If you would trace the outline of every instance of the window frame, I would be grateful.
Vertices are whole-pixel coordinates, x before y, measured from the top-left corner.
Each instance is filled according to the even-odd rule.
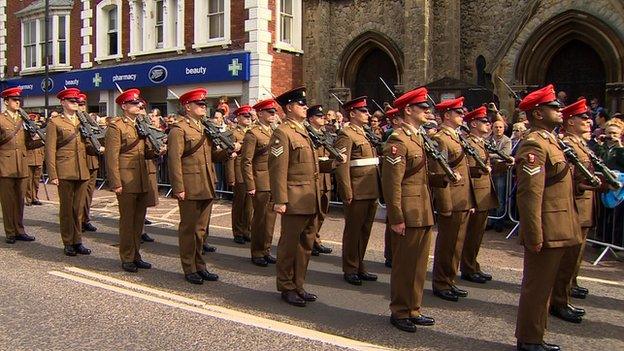
[[[210,38],[209,31],[205,30],[210,26],[209,17],[209,2],[212,0],[194,0],[195,9],[194,19],[195,23],[194,28],[194,41],[192,48],[199,51],[203,48],[208,47],[221,46],[226,47],[231,45],[231,0],[223,0],[223,36],[216,38]]]
[[[277,51],[284,51],[299,54],[303,54],[302,45],[302,38],[303,32],[302,25],[303,17],[302,6],[303,8],[302,0],[275,0],[274,18],[275,28],[275,38],[273,48]],[[291,43],[282,40],[282,33],[283,29],[282,18],[282,7],[283,1],[292,1],[292,14],[290,14],[291,22]]]
[[[95,34],[96,49],[95,56],[93,60],[98,63],[107,60],[115,60],[119,61],[123,56],[123,48],[122,44],[123,28],[122,23],[123,9],[121,0],[103,0],[98,3],[96,7],[96,22],[94,26]],[[114,6],[116,9],[117,54],[110,54],[110,14]],[[105,19],[106,23],[106,26],[102,26],[100,19]]]
[[[69,26],[71,19],[70,13],[65,11],[60,11],[51,13],[49,22],[50,28],[49,33],[50,39],[44,38],[45,34],[44,28],[45,24],[45,18],[40,14],[33,16],[24,17],[20,19],[21,59],[21,74],[39,73],[45,69],[45,60],[49,58],[44,57],[46,44],[48,47],[48,54],[52,56],[48,64],[51,71],[62,71],[71,69],[70,62],[70,51],[71,35]],[[34,40],[25,45],[26,25],[32,26],[34,23]],[[59,40],[59,25],[61,16],[64,18],[64,28],[65,40]],[[62,61],[60,56],[62,43],[64,43],[64,56]],[[33,28],[29,28],[30,39],[32,39]],[[31,52],[27,56],[27,51]],[[32,58],[34,50],[34,60]],[[34,61],[34,65],[29,64]]]

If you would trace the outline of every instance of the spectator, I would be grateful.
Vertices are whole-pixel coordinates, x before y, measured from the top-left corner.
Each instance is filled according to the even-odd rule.
[[[568,97],[566,92],[564,91],[559,91],[557,94],[557,100],[562,107],[566,106]]]
[[[605,128],[605,134],[599,137],[599,143],[596,150],[597,154],[603,159],[608,167],[614,170],[624,172],[624,148],[622,144],[622,138],[624,130],[624,122],[618,119],[613,119],[606,123]]]
[[[343,116],[341,112],[337,111],[336,114],[336,121],[334,125],[336,130],[340,130],[345,125],[345,121]]]
[[[611,118],[606,111],[606,110],[603,109],[599,111],[595,117],[595,125],[603,130],[604,130],[606,124]]]
[[[591,112],[593,118],[596,119],[598,115],[600,112],[604,112],[606,115],[606,110],[602,107],[600,106],[598,98],[592,98],[590,102],[590,106]]]
[[[511,139],[512,145],[512,150],[514,150],[519,141],[522,140],[527,129],[526,124],[522,122],[518,122],[513,124],[512,131],[512,135]]]
[[[495,216],[498,217],[504,215],[506,203],[507,174],[508,167],[505,161],[495,154],[490,154],[490,159],[493,167],[492,177],[499,201],[499,208],[493,211]],[[504,134],[505,130],[505,121],[501,118],[494,121],[492,125],[492,134],[489,139],[498,151],[511,156],[512,143],[510,138]],[[491,221],[492,227],[498,232],[502,232],[505,224],[504,219],[495,219]]]
[[[370,125],[373,132],[377,137],[381,139],[383,136],[383,132],[380,126],[380,118],[383,117],[383,113],[380,111],[376,111],[370,119]]]

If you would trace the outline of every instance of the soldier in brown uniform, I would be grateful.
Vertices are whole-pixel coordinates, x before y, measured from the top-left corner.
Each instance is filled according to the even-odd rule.
[[[571,246],[578,245],[581,230],[574,201],[574,189],[572,173],[555,135],[551,131],[563,122],[559,105],[556,100],[554,89],[551,84],[527,95],[519,105],[520,110],[526,111],[532,129],[521,142],[516,155],[517,184],[517,202],[520,218],[519,236],[524,248],[524,266],[522,284],[517,317],[516,333],[518,350],[559,350],[558,346],[544,343],[543,338],[547,323],[549,297],[553,288],[562,259]]]
[[[277,261],[270,253],[276,217],[276,213],[272,211],[271,192],[268,169],[269,147],[269,141],[273,133],[272,125],[275,123],[277,103],[273,100],[266,100],[253,105],[258,114],[258,124],[249,130],[245,135],[241,152],[241,169],[248,195],[252,197],[253,205],[253,214],[251,228],[251,260],[253,264],[265,267],[269,264],[273,264]]]
[[[247,192],[241,168],[241,156],[239,155],[233,159],[234,167],[234,176],[235,182],[233,190],[232,215],[232,225],[234,242],[241,244],[251,241],[251,221],[253,210],[252,198]],[[251,122],[251,114],[252,108],[248,105],[243,105],[234,112],[236,116],[237,124],[235,128],[233,128],[232,133],[236,142],[242,144],[246,133],[250,128]]]
[[[45,157],[50,183],[58,186],[60,209],[59,215],[61,235],[64,246],[64,253],[69,256],[74,256],[78,254],[90,254],[91,250],[82,245],[82,220],[84,213],[84,208],[87,197],[87,187],[90,174],[87,164],[87,143],[81,135],[79,129],[80,122],[75,112],[79,109],[78,103],[80,91],[75,88],[67,88],[56,94],[63,108],[63,112],[60,116],[49,119],[46,131]],[[92,146],[89,144],[89,149],[93,152]]]
[[[335,146],[337,150],[347,156],[347,161],[336,168],[336,179],[338,191],[345,207],[345,223],[342,242],[343,242],[342,253],[344,280],[353,285],[361,285],[363,281],[377,281],[377,276],[366,271],[363,261],[377,208],[377,200],[379,196],[379,175],[377,166],[379,162],[375,148],[368,140],[362,126],[367,123],[370,116],[367,106],[366,97],[360,97],[343,104],[343,109],[348,113],[350,123],[339,131]]]
[[[28,149],[27,154],[29,172],[26,193],[26,206],[35,205],[42,205],[38,197],[39,183],[40,185],[45,152],[44,146],[43,144],[33,149]],[[36,118],[37,115],[31,115]]]
[[[319,254],[330,254],[332,249],[323,245],[320,236],[320,229],[329,210],[329,203],[331,198],[332,180],[331,173],[323,173],[320,175],[321,191],[321,205],[319,215],[317,232],[311,255],[315,256],[319,256]],[[319,135],[325,134],[324,127],[327,122],[325,118],[325,114],[321,105],[315,105],[308,108],[307,113],[307,118],[308,122]],[[331,154],[320,144],[315,150],[320,162],[323,161],[329,160]]]
[[[585,242],[589,230],[595,226],[595,192],[597,188],[590,185],[576,168],[573,173],[575,188],[575,201],[579,216],[579,220],[581,227],[581,236],[579,245],[570,246],[567,250],[562,259],[550,300],[550,314],[566,321],[580,323],[585,313],[584,309],[570,305],[570,295],[575,286],[581,294],[586,291],[580,290],[576,284],[576,280],[582,259]],[[589,148],[583,138],[583,134],[591,131],[591,121],[585,98],[573,103],[562,109],[563,125],[565,132],[563,140],[578,156],[580,161],[588,170],[593,171]]]
[[[172,126],[168,139],[168,160],[172,191],[178,202],[180,215],[179,236],[179,245],[182,267],[187,281],[194,284],[202,284],[204,280],[211,281],[218,281],[218,275],[207,271],[202,255],[203,238],[207,227],[210,214],[210,204],[216,196],[212,163],[217,160],[227,160],[229,156],[225,150],[217,150],[206,136],[201,120],[206,114],[206,97],[208,92],[204,89],[200,88],[188,92],[182,95],[179,100],[186,114],[185,118],[180,119],[178,123]]]
[[[498,207],[498,201],[491,175],[491,169],[489,157],[489,153],[485,147],[485,138],[491,133],[491,123],[487,116],[487,108],[482,106],[465,115],[464,120],[470,129],[470,133],[466,138],[470,144],[487,166],[488,170],[481,169],[473,157],[469,157],[470,177],[472,193],[474,197],[476,206],[475,212],[469,216],[465,238],[461,255],[460,269],[462,279],[477,283],[485,283],[492,279],[491,275],[482,271],[477,258],[487,223],[489,211]]]
[[[151,264],[143,261],[139,251],[148,201],[153,188],[150,183],[147,162],[157,153],[164,153],[166,150],[153,150],[151,144],[138,135],[135,123],[136,119],[143,109],[144,100],[140,98],[140,91],[136,89],[129,89],[119,95],[116,99],[116,103],[121,106],[124,116],[113,119],[107,128],[105,140],[105,150],[107,177],[111,189],[117,196],[120,214],[119,227],[119,251],[123,269],[129,272],[137,272],[138,268],[147,269],[151,268]]]
[[[158,175],[157,176],[159,162],[162,155],[154,154],[152,158],[147,161],[147,166],[149,178],[149,183],[152,190],[148,192],[147,207],[153,207],[157,206],[159,202],[159,198]],[[156,241],[145,232],[141,233],[141,243],[148,242],[152,242]],[[149,119],[152,128],[160,130],[158,118],[150,118]],[[147,102],[143,103],[140,115],[144,116],[147,114],[146,107]],[[153,224],[147,217],[144,220],[144,225]]]
[[[399,329],[408,332],[416,332],[416,325],[430,326],[435,323],[434,319],[421,314],[421,305],[434,219],[431,203],[431,193],[428,185],[431,181],[443,179],[443,177],[430,177],[423,140],[419,130],[422,124],[426,123],[430,107],[427,102],[427,88],[419,88],[406,93],[395,100],[394,105],[403,116],[403,122],[393,130],[383,149],[382,168],[382,184],[391,236],[392,256],[391,291],[391,323]]]
[[[90,210],[93,198],[93,195],[96,187],[97,175],[99,168],[99,156],[95,155],[87,155],[87,164],[90,175],[86,190],[87,196],[85,203],[82,227],[83,231],[95,232],[97,229],[91,222]],[[79,101],[78,103],[80,111],[87,113],[86,103],[87,101],[87,96],[82,93],[79,96]]]
[[[301,87],[284,93],[276,98],[286,114],[285,120],[274,132],[269,143],[269,158],[268,162],[270,187],[275,211],[281,214],[281,234],[278,244],[276,269],[277,273],[277,289],[287,303],[302,307],[308,302],[315,301],[318,297],[304,290],[305,277],[314,241],[317,215],[320,210],[320,200],[319,171],[332,171],[333,161],[324,161],[319,164],[312,142],[303,124],[306,117],[307,105],[305,95],[305,88]]]
[[[435,106],[436,110],[442,115],[442,125],[439,132],[434,136],[434,140],[438,143],[440,151],[447,156],[449,164],[454,172],[459,175],[460,180],[455,183],[449,183],[446,187],[433,189],[434,195],[434,203],[438,217],[438,234],[436,239],[433,268],[433,289],[434,295],[449,301],[458,301],[458,297],[466,297],[468,293],[464,290],[456,287],[454,281],[458,268],[470,213],[474,212],[475,204],[470,183],[468,158],[464,151],[456,130],[463,122],[463,96],[456,99],[444,101]],[[443,172],[437,163],[432,163],[432,171],[437,174],[442,174]]]
[[[21,106],[21,95],[22,89],[18,87],[6,89],[1,93],[6,109],[0,116],[0,203],[2,208],[3,222],[6,239],[6,243],[13,244],[17,241],[34,241],[35,237],[25,233],[23,222],[24,200],[27,184],[28,171],[27,150],[42,144],[40,140],[34,142],[32,137],[24,129],[18,111]]]

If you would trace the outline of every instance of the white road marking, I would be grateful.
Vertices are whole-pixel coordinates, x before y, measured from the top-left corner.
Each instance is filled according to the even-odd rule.
[[[258,328],[290,335],[301,338],[356,350],[390,350],[389,348],[322,332],[264,318],[219,306],[207,304],[203,302],[125,281],[73,267],[65,267],[71,272],[102,280],[108,283],[76,275],[58,271],[49,271],[48,273],[55,276],[125,295],[199,314]]]
[[[174,207],[166,213],[161,217],[159,218],[162,219],[169,219],[170,216],[175,213],[178,212],[179,208],[177,206],[175,207]]]

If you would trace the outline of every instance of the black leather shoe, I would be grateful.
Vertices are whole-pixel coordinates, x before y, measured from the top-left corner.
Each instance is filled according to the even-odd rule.
[[[411,317],[409,318],[412,323],[416,325],[425,326],[432,326],[436,323],[435,322],[434,318],[426,316],[425,316],[421,314],[420,316],[416,317]]]
[[[138,272],[138,269],[135,263],[133,262],[123,262],[122,265],[122,269],[128,272],[130,272],[134,273]]]
[[[15,244],[16,240],[15,237],[6,237],[5,242],[8,244]]]
[[[190,283],[199,285],[203,284],[203,280],[201,276],[197,273],[191,273],[185,275],[185,279]]]
[[[150,263],[146,262],[141,259],[134,261],[134,265],[135,264],[137,268],[144,269],[151,269],[152,267],[152,265]]]
[[[577,287],[573,287],[572,289],[576,289],[583,293],[587,295],[588,293],[589,295],[589,290],[587,288],[578,286]]]
[[[358,273],[358,277],[363,281],[377,281],[378,278],[377,275],[371,273],[365,272],[361,273]]]
[[[542,343],[538,344],[524,343],[518,341],[517,344],[517,350],[520,351],[559,351],[560,349],[558,345]]]
[[[65,245],[64,248],[64,254],[68,256],[76,256],[77,254],[77,253],[73,245]]]
[[[237,236],[239,235],[235,236],[234,237],[233,241],[238,244],[245,244],[246,242],[243,236]]]
[[[448,289],[443,289],[445,290],[433,290],[434,295],[442,299],[449,301],[457,302],[459,299],[458,295],[455,294],[452,290]]]
[[[391,324],[394,326],[398,329],[406,332],[415,333],[416,331],[416,325],[408,318],[406,318],[398,319],[391,316],[390,319]]]
[[[559,346],[554,344],[550,344],[543,342],[542,345],[543,348],[548,351],[560,351],[560,347]]]
[[[144,220],[144,224],[146,225],[150,225],[153,223],[148,219],[147,218]]]
[[[362,285],[362,281],[359,276],[358,274],[346,274],[345,272],[344,276],[344,280],[353,285]]]
[[[317,295],[310,293],[309,293],[305,291],[301,291],[303,292],[298,292],[298,294],[304,301],[309,302],[313,302],[317,300],[318,299]]]
[[[487,281],[491,281],[493,277],[492,276],[491,274],[480,271],[478,272],[477,273]]]
[[[569,304],[566,306],[574,313],[580,316],[584,316],[586,313],[586,312],[583,308],[579,308]]]
[[[217,281],[219,277],[218,275],[207,271],[208,270],[201,270],[196,273],[204,280],[207,281]]]
[[[549,313],[554,316],[565,321],[573,323],[577,323],[577,324],[582,322],[582,317],[577,314],[574,313],[571,309],[566,306],[562,307],[555,306],[551,306],[549,310]]]
[[[483,284],[485,284],[487,280],[484,277],[477,273],[462,273],[461,275],[461,279],[476,283]]]
[[[454,285],[451,285],[451,291],[457,295],[459,297],[460,297],[464,298],[468,296],[468,292],[465,290],[461,289]]]
[[[266,261],[264,257],[252,257],[251,260],[253,264],[262,267],[266,267],[268,266],[268,262]]]
[[[587,297],[587,293],[584,293],[583,291],[573,287],[570,292],[570,296],[574,298],[580,299],[584,299]]]
[[[74,245],[75,252],[82,255],[89,255],[91,254],[91,250],[86,247],[81,243]]]
[[[30,204],[34,205],[38,205],[36,206],[42,205],[42,202],[40,200],[36,199]]]
[[[302,298],[293,290],[288,290],[290,291],[285,291],[281,293],[281,296],[283,300],[290,304],[294,306],[301,307],[305,307],[306,305],[306,301]]]
[[[274,257],[269,254],[270,255],[265,255],[264,257],[265,261],[269,264],[275,264],[277,262],[275,257]]]
[[[144,242],[153,242],[156,241],[147,234],[148,233],[143,233],[141,236],[141,241]]]
[[[313,249],[312,247],[311,254],[313,256],[320,256],[320,252],[314,247]]]
[[[389,268],[392,268],[392,260],[388,259],[386,259],[384,265]]]
[[[216,251],[217,249],[216,247],[212,246],[207,243],[204,243],[202,249],[203,247],[203,253],[211,253]]]
[[[35,241],[35,237],[27,234],[19,234],[14,237],[16,241]]]
[[[327,247],[321,244],[321,245],[316,246],[316,250],[317,249],[319,253],[324,254],[331,254],[333,250],[332,249],[332,248]]]
[[[24,205],[26,206],[30,206],[33,204],[29,202],[25,202]]]
[[[97,230],[97,229],[94,225],[89,222],[85,223],[84,223],[82,227],[83,231],[92,232],[96,232]]]

